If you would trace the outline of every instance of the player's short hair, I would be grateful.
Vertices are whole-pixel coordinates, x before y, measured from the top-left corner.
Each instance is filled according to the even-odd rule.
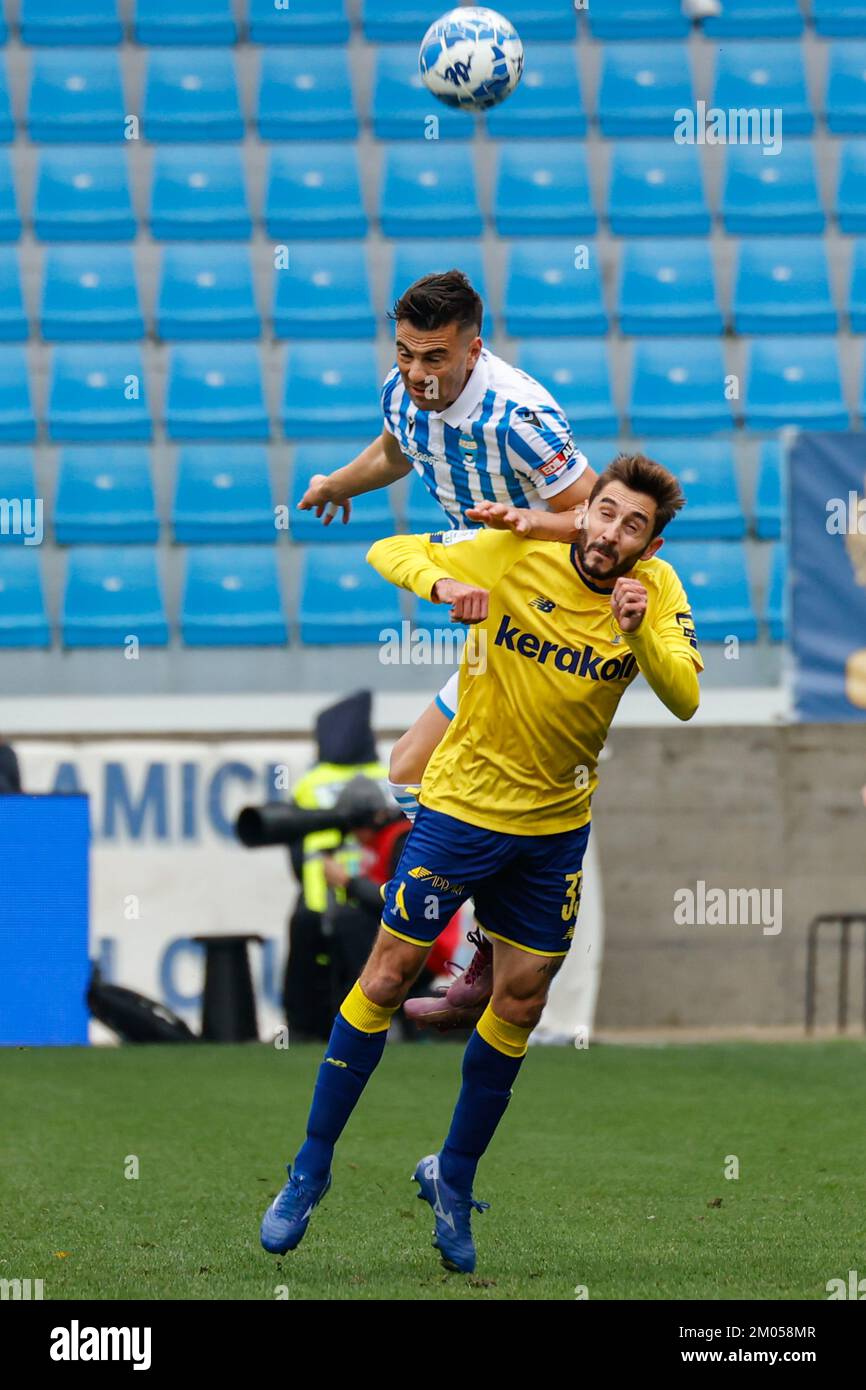
[[[481,332],[483,317],[483,302],[466,275],[457,268],[446,272],[426,275],[411,285],[395,303],[388,317],[395,321],[406,319],[415,328],[421,331],[434,331],[455,322],[463,329],[474,329],[476,336]]]
[[[616,481],[631,490],[650,496],[656,503],[656,516],[652,536],[652,540],[657,537],[685,504],[686,500],[676,477],[661,465],[639,453],[632,454],[620,453],[597,478],[588,499],[590,505],[611,481]]]

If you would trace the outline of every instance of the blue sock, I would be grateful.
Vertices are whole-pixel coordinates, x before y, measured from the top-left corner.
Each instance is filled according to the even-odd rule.
[[[324,1060],[320,1066],[308,1120],[307,1137],[294,1162],[293,1171],[302,1173],[316,1182],[323,1181],[330,1169],[334,1148],[370,1076],[381,1058],[387,1040],[388,1028],[371,1034],[359,1031],[338,1013],[333,1026]]]
[[[463,1083],[448,1135],[440,1155],[441,1174],[446,1183],[466,1195],[470,1195],[478,1163],[488,1146],[508,1104],[512,1086],[524,1057],[513,1058],[492,1047],[475,1030],[465,1050],[462,1069]]]

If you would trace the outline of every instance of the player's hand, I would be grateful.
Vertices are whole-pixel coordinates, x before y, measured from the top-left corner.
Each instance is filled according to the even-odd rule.
[[[527,536],[531,534],[531,517],[527,509],[521,509],[507,504],[488,501],[483,501],[476,506],[466,510],[466,516],[469,520],[480,522],[489,528],[501,530],[510,530],[515,533]]]
[[[611,597],[611,608],[620,627],[624,632],[635,632],[640,625],[647,610],[648,596],[646,588],[637,580],[623,576],[615,582]]]
[[[333,888],[345,888],[349,882],[349,874],[343,865],[332,855],[327,853],[322,856],[322,863],[323,873],[327,883]]]
[[[450,579],[439,579],[433,587],[431,597],[434,602],[451,604],[450,621],[473,624],[482,621],[488,616],[489,596],[488,591]]]
[[[324,516],[324,526],[329,525],[341,508],[343,525],[349,522],[351,511],[351,503],[348,499],[337,502],[331,496],[330,478],[326,475],[313,475],[306,491],[298,503],[298,509],[305,510],[314,509],[318,518]]]

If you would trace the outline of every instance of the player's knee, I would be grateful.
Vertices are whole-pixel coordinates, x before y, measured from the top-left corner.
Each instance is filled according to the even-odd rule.
[[[533,1030],[540,1020],[546,1001],[546,993],[542,996],[518,997],[510,993],[494,997],[491,1003],[494,1012],[505,1021],[519,1028]]]
[[[360,983],[364,992],[371,1001],[384,1007],[393,1007],[403,1002],[417,972],[401,964],[399,960],[370,962],[363,972]]]

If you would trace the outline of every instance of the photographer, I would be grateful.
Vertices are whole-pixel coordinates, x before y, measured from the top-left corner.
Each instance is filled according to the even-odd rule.
[[[20,794],[22,790],[19,765],[16,754],[11,746],[0,739],[0,794]]]

